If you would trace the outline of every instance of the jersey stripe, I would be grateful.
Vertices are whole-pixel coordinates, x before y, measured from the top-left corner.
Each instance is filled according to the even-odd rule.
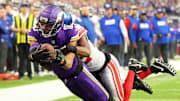
[[[118,96],[118,98],[121,100],[119,101],[123,101],[124,96],[122,87],[120,79],[118,74],[115,68],[116,68],[115,64],[114,66],[111,60],[108,64],[108,68],[110,69],[113,76],[114,83],[116,88],[116,92]]]
[[[76,27],[78,31],[79,37],[80,40],[84,34],[85,35],[87,32],[87,30],[83,27],[79,25],[76,26]]]

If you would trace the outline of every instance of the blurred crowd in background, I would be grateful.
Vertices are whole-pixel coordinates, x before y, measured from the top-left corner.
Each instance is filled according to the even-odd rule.
[[[31,28],[37,24],[38,16],[40,12],[45,6],[50,4],[54,4],[60,7],[64,10],[70,13],[72,17],[72,22],[76,22],[80,19],[82,15],[83,7],[87,7],[89,12],[86,16],[91,17],[92,23],[95,25],[92,27],[97,27],[98,21],[105,15],[106,17],[105,10],[109,7],[104,8],[104,4],[110,4],[110,9],[112,9],[114,14],[121,17],[123,19],[126,26],[127,27],[126,20],[127,16],[132,16],[131,10],[136,10],[135,16],[139,19],[140,15],[146,15],[148,21],[152,17],[157,13],[163,13],[163,17],[165,17],[168,22],[170,31],[171,37],[174,37],[173,41],[173,45],[168,46],[168,51],[169,56],[167,57],[173,59],[175,55],[179,55],[179,48],[178,44],[180,39],[180,18],[178,17],[180,14],[180,0],[0,0],[1,5],[0,6],[0,39],[1,37],[0,44],[0,73],[7,73],[18,74],[22,77],[26,71],[28,76],[32,80],[32,73],[39,76],[44,74],[44,69],[40,68],[38,63],[32,63],[30,64],[23,59],[23,58],[27,56],[21,56],[26,53],[20,53],[21,47],[19,47],[21,43],[17,41],[17,33],[25,33],[27,34],[30,28],[18,28],[17,24],[17,18],[16,20],[17,15],[26,14],[30,17],[31,13],[33,16],[33,20]],[[93,43],[103,51],[103,44],[106,44],[106,38],[102,38],[97,35],[95,35],[95,41]],[[123,50],[122,56],[119,60],[122,66],[127,66],[126,54],[128,45],[124,45],[127,42],[123,42]],[[145,51],[145,57],[148,53],[151,55],[148,59],[152,59],[154,53],[152,48],[154,43],[152,39],[149,45],[150,45],[150,51]],[[143,59],[144,55],[141,57],[135,56],[135,58],[139,58],[139,61]],[[8,43],[8,48],[5,47],[4,43]],[[3,36],[2,33],[6,33],[8,35]],[[133,45],[133,48],[137,48],[138,45],[136,46]],[[3,29],[2,27],[6,25],[8,26]],[[128,44],[132,44],[131,40],[129,37],[130,43]],[[3,30],[7,30],[7,32],[3,32]],[[25,40],[27,40],[27,36],[25,36]],[[98,33],[96,30],[95,34],[97,34]],[[158,11],[159,8],[162,11]],[[22,65],[20,61],[23,61]],[[142,13],[142,11],[145,12],[146,13]],[[168,45],[169,45],[170,41],[169,40]],[[4,21],[9,23],[2,22]],[[20,19],[23,20],[23,18]],[[127,28],[128,33],[129,32]],[[102,33],[102,28],[101,31]]]

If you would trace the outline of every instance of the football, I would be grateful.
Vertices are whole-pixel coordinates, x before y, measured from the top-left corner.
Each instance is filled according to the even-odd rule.
[[[51,54],[50,59],[54,59],[55,54],[55,50],[53,46],[51,44],[47,43],[44,44],[43,43],[40,49],[41,49],[41,50],[45,48],[47,48],[47,52],[51,52]]]

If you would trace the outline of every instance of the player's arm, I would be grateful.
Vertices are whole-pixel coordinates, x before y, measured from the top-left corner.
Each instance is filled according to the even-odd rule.
[[[75,46],[67,45],[61,48],[61,49],[63,52],[64,53],[72,52],[83,57],[89,57],[90,55],[90,47],[88,41],[88,39],[86,35],[87,34],[87,30],[81,26],[76,25],[76,27],[78,31],[79,38],[78,39],[78,46]]]
[[[97,22],[95,29],[96,33],[100,38],[100,40],[105,41],[105,39],[101,31],[101,27],[99,22]]]
[[[80,56],[85,57],[89,57],[90,55],[90,48],[87,37],[84,35],[81,37],[81,40],[80,38],[78,42],[79,46],[77,46],[67,45],[61,48],[61,49],[63,52],[64,53],[72,52]]]
[[[130,46],[130,40],[129,39],[127,30],[123,20],[121,18],[119,25],[120,28],[122,32],[122,34],[124,38],[124,39],[128,46]]]
[[[138,31],[138,25],[137,24],[133,24],[132,27],[133,31],[132,32],[133,37],[132,35],[132,43],[134,48],[137,48],[136,40],[137,42],[136,38]]]
[[[72,68],[73,60],[74,62],[75,53],[71,52],[70,52],[66,54],[63,61],[62,60],[62,64],[65,60],[67,62],[63,65],[65,66],[61,66],[65,69],[71,69]],[[77,42],[72,42],[67,45],[73,46],[76,46]]]
[[[77,52],[76,53],[81,56],[85,57],[89,57],[90,55],[90,46],[89,46],[87,37],[84,35],[83,35],[81,39],[78,41],[79,45],[78,47],[77,45]]]
[[[53,61],[53,63],[55,63],[59,65],[65,69],[67,69],[67,70],[72,68],[73,60],[74,62],[75,53],[74,52],[70,52],[64,53],[66,52],[61,51],[61,49],[55,49],[55,55]],[[77,42],[73,41],[75,42],[71,42],[67,45],[74,47],[76,46]]]
[[[130,20],[127,18],[124,19],[124,24],[125,24],[127,31],[129,28],[130,24]]]

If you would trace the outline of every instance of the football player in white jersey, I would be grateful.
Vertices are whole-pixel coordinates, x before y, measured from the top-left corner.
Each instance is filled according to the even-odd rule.
[[[163,72],[168,72],[175,76],[174,71],[168,70],[172,68],[166,66],[162,66],[163,62],[159,60],[159,59],[155,61],[153,65],[151,66],[152,68],[150,69],[144,64],[134,59],[130,59],[129,66],[129,70],[124,82],[122,79],[120,73],[121,73],[120,66],[117,60],[112,54],[106,53],[100,51],[88,40],[86,36],[87,30],[79,25],[75,25],[79,33],[79,37],[80,37],[78,42],[79,46],[76,47],[72,46],[64,46],[61,51],[67,52],[71,51],[81,56],[82,61],[86,64],[89,71],[93,73],[101,82],[108,91],[109,91],[111,98],[112,101],[127,101],[129,100],[132,89],[133,88],[140,90],[139,89],[143,90],[151,94],[152,94],[152,91],[147,84],[143,82],[140,78],[142,78],[142,79],[146,77],[152,73]],[[162,71],[161,72],[159,68],[161,68]],[[136,74],[138,71],[138,75]],[[163,67],[164,70],[162,70]]]
[[[66,52],[65,51],[69,52],[70,51],[82,56],[82,61],[86,64],[89,71],[93,73],[99,80],[109,92],[111,96],[111,100],[116,101],[128,101],[133,87],[134,80],[135,80],[138,86],[135,88],[144,90],[150,93],[151,95],[152,91],[147,84],[142,81],[141,80],[137,75],[136,77],[135,71],[143,69],[143,67],[142,65],[136,66],[131,66],[130,71],[129,69],[128,74],[124,82],[123,81],[120,74],[120,67],[118,62],[116,58],[111,54],[105,53],[100,51],[88,40],[87,39],[86,34],[87,30],[82,27],[78,25],[76,25],[77,30],[78,29],[80,38],[78,44],[79,42],[79,46],[78,47],[68,46],[63,47],[62,50],[62,51]]]

